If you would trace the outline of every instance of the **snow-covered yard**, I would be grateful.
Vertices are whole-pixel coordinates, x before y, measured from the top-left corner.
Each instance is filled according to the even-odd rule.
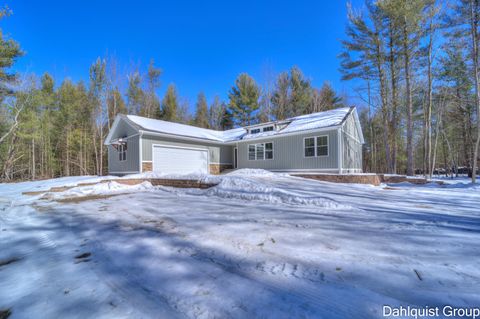
[[[146,183],[130,187],[112,182],[69,189],[64,192],[33,196],[20,195],[25,191],[35,191],[90,181],[92,177],[63,178],[54,180],[0,185],[0,309],[11,309],[11,318],[344,318],[382,318],[382,305],[479,307],[480,298],[480,188],[457,179],[444,186],[433,184],[418,186],[408,184],[375,186],[327,183],[258,171],[241,171],[224,177],[204,177],[221,183],[207,190],[154,187]],[[82,196],[99,194],[116,196],[85,200]],[[79,200],[56,201],[75,197]]]

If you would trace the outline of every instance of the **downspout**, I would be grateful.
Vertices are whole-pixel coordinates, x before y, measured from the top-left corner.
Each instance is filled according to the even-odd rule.
[[[236,143],[236,165],[235,169],[239,169],[239,155],[238,140]],[[234,152],[234,157],[235,155],[235,150]],[[235,162],[235,157],[234,160]]]
[[[343,124],[341,127],[337,129],[337,133],[338,143],[337,142],[338,150],[338,166],[339,174],[342,174],[343,158],[343,147],[342,149],[343,143],[343,139],[342,130]]]
[[[143,173],[143,152],[142,139],[143,131],[140,131],[139,138],[139,172],[142,173]],[[152,164],[153,166],[153,163]]]

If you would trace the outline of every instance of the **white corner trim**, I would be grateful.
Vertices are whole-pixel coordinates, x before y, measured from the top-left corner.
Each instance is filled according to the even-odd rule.
[[[139,135],[139,170],[141,174],[143,171],[143,145],[142,136],[142,132],[140,132]]]
[[[342,129],[340,126],[337,131],[337,135],[338,159],[338,169],[340,174],[342,173],[343,159],[343,148],[342,150],[343,145],[342,141],[343,141]]]

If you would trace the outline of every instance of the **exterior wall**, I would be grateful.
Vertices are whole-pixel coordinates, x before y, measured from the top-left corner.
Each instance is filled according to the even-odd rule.
[[[108,165],[109,173],[114,174],[124,174],[135,173],[139,172],[140,167],[139,164],[139,134],[131,137],[127,138],[127,144],[126,161],[119,161],[119,155],[116,149],[112,146],[108,144]]]
[[[143,165],[147,164],[144,168],[153,169],[146,163],[151,163],[152,159],[152,145],[157,144],[171,145],[176,146],[200,148],[208,149],[209,153],[209,160],[210,170],[213,174],[233,165],[233,147],[229,145],[221,145],[204,142],[206,143],[191,141],[186,141],[174,138],[151,135],[146,134],[142,136],[142,157]]]
[[[360,133],[354,119],[353,115],[350,115],[345,122],[342,131],[342,153],[343,151],[342,160],[343,158],[342,167],[342,172],[362,172],[362,145],[360,142]]]
[[[337,129],[334,130],[321,132],[279,136],[249,141],[243,141],[238,143],[238,168],[258,168],[272,170],[317,170],[334,172],[338,172],[338,166],[339,162],[338,153]],[[304,157],[304,138],[307,137],[321,136],[328,135],[329,151],[328,156],[316,157]],[[265,142],[273,142],[274,155],[272,160],[248,160],[248,144],[263,143]]]

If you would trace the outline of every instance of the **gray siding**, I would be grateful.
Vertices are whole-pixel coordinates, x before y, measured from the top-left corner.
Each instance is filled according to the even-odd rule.
[[[338,153],[337,130],[323,132],[299,134],[297,135],[286,135],[272,138],[268,138],[252,141],[243,141],[238,143],[238,168],[258,168],[276,170],[325,170],[338,171]],[[321,136],[324,135],[329,135],[329,155],[324,157],[304,157],[304,138],[307,137]],[[248,145],[263,142],[273,142],[274,154],[274,160],[248,160]]]
[[[119,161],[119,155],[114,146],[108,145],[108,167],[110,173],[126,173],[139,172],[140,167],[139,162],[139,137],[140,136],[136,135],[127,139],[127,150],[126,161]]]
[[[151,135],[146,134],[142,136],[142,161],[152,161],[152,144],[160,144],[177,146],[199,148],[205,148],[209,150],[209,163],[232,164],[232,146],[212,144],[207,142],[186,141],[174,138],[162,137]]]
[[[360,133],[358,128],[355,122],[353,115],[350,115],[345,122],[342,129],[342,133],[343,137],[342,142],[343,161],[342,165],[342,169],[346,171],[357,172],[362,170],[362,145],[360,142]]]

